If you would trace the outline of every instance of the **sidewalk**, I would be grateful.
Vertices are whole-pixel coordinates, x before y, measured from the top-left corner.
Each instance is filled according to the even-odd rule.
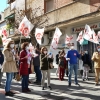
[[[13,80],[11,89],[16,93],[14,97],[5,97],[4,92],[5,76],[4,74],[3,81],[2,79],[3,84],[0,88],[0,100],[100,100],[100,84],[99,86],[95,86],[94,83],[94,77],[90,77],[90,80],[89,81],[85,81],[83,82],[81,78],[79,78],[79,82],[80,86],[76,86],[74,83],[74,80],[71,87],[68,87],[67,77],[66,76],[64,81],[59,81],[57,77],[56,77],[54,73],[52,73],[51,76],[51,85],[53,89],[51,90],[50,91],[47,87],[46,90],[42,91],[41,86],[39,85],[31,84],[30,83],[29,88],[33,91],[29,93],[21,93],[21,87],[20,82],[15,82],[17,81]],[[30,79],[33,83],[34,81],[34,74],[30,75]]]

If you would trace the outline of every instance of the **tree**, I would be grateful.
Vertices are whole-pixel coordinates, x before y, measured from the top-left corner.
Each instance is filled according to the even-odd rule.
[[[34,35],[35,31],[35,28],[39,27],[37,28],[42,28],[48,25],[48,19],[49,19],[47,15],[45,13],[44,15],[44,10],[40,8],[42,7],[39,7],[34,9],[33,10],[30,6],[29,9],[25,10],[15,10],[15,21],[14,25],[17,30],[18,28],[20,23],[24,17],[26,15],[28,19],[34,26],[34,27],[30,34],[31,41],[34,46],[35,46],[37,42],[35,38],[35,33]]]

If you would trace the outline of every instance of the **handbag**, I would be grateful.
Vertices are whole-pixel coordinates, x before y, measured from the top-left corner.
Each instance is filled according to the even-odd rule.
[[[49,62],[49,68],[52,69],[54,68],[53,63],[52,61],[50,64]]]
[[[21,80],[21,76],[18,74],[16,74],[15,78],[18,82],[19,81]]]

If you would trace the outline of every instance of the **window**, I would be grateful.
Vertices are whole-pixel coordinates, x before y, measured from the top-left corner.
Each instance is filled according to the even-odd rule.
[[[54,0],[45,0],[44,3],[44,11],[45,13],[53,10],[54,8]]]

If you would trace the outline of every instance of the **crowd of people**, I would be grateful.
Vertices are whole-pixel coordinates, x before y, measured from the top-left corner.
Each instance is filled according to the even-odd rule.
[[[3,48],[4,47],[0,47],[0,84],[1,86],[3,72],[4,73],[6,73],[5,91],[5,95],[8,96],[12,96],[15,94],[10,90],[12,79],[15,78],[17,74],[18,75],[21,77],[21,86],[22,92],[26,93],[31,91],[29,88],[29,82],[30,84],[29,76],[32,72],[32,68],[34,65],[34,69],[36,76],[36,81],[33,83],[37,84],[41,84],[42,90],[46,89],[45,88],[45,80],[47,77],[47,85],[50,90],[52,90],[52,88],[50,84],[50,69],[52,69],[54,68],[53,64],[54,60],[54,57],[52,53],[48,52],[48,49],[45,47],[41,47],[41,50],[38,46],[36,47],[35,48],[35,54],[30,52],[29,43],[27,42],[25,42],[22,44],[20,54],[18,51],[15,47],[14,41],[10,40],[12,41],[7,42],[9,43]],[[66,74],[68,78],[68,86],[71,86],[71,79],[73,71],[74,69],[75,83],[77,85],[79,85],[77,77],[78,73],[78,60],[76,59],[82,60],[83,64],[82,63],[83,68],[82,77],[83,81],[88,80],[89,80],[88,74],[89,72],[90,66],[92,65],[92,61],[94,62],[95,76],[95,85],[98,85],[99,80],[100,66],[100,46],[98,46],[96,50],[93,54],[92,59],[90,56],[88,51],[86,50],[79,53],[78,52],[74,47],[74,43],[73,42],[70,46],[69,50],[66,54],[63,48],[61,51],[60,50],[56,56],[56,63],[58,66],[56,73],[57,76],[59,72],[59,80],[62,81],[64,80],[64,75]]]

